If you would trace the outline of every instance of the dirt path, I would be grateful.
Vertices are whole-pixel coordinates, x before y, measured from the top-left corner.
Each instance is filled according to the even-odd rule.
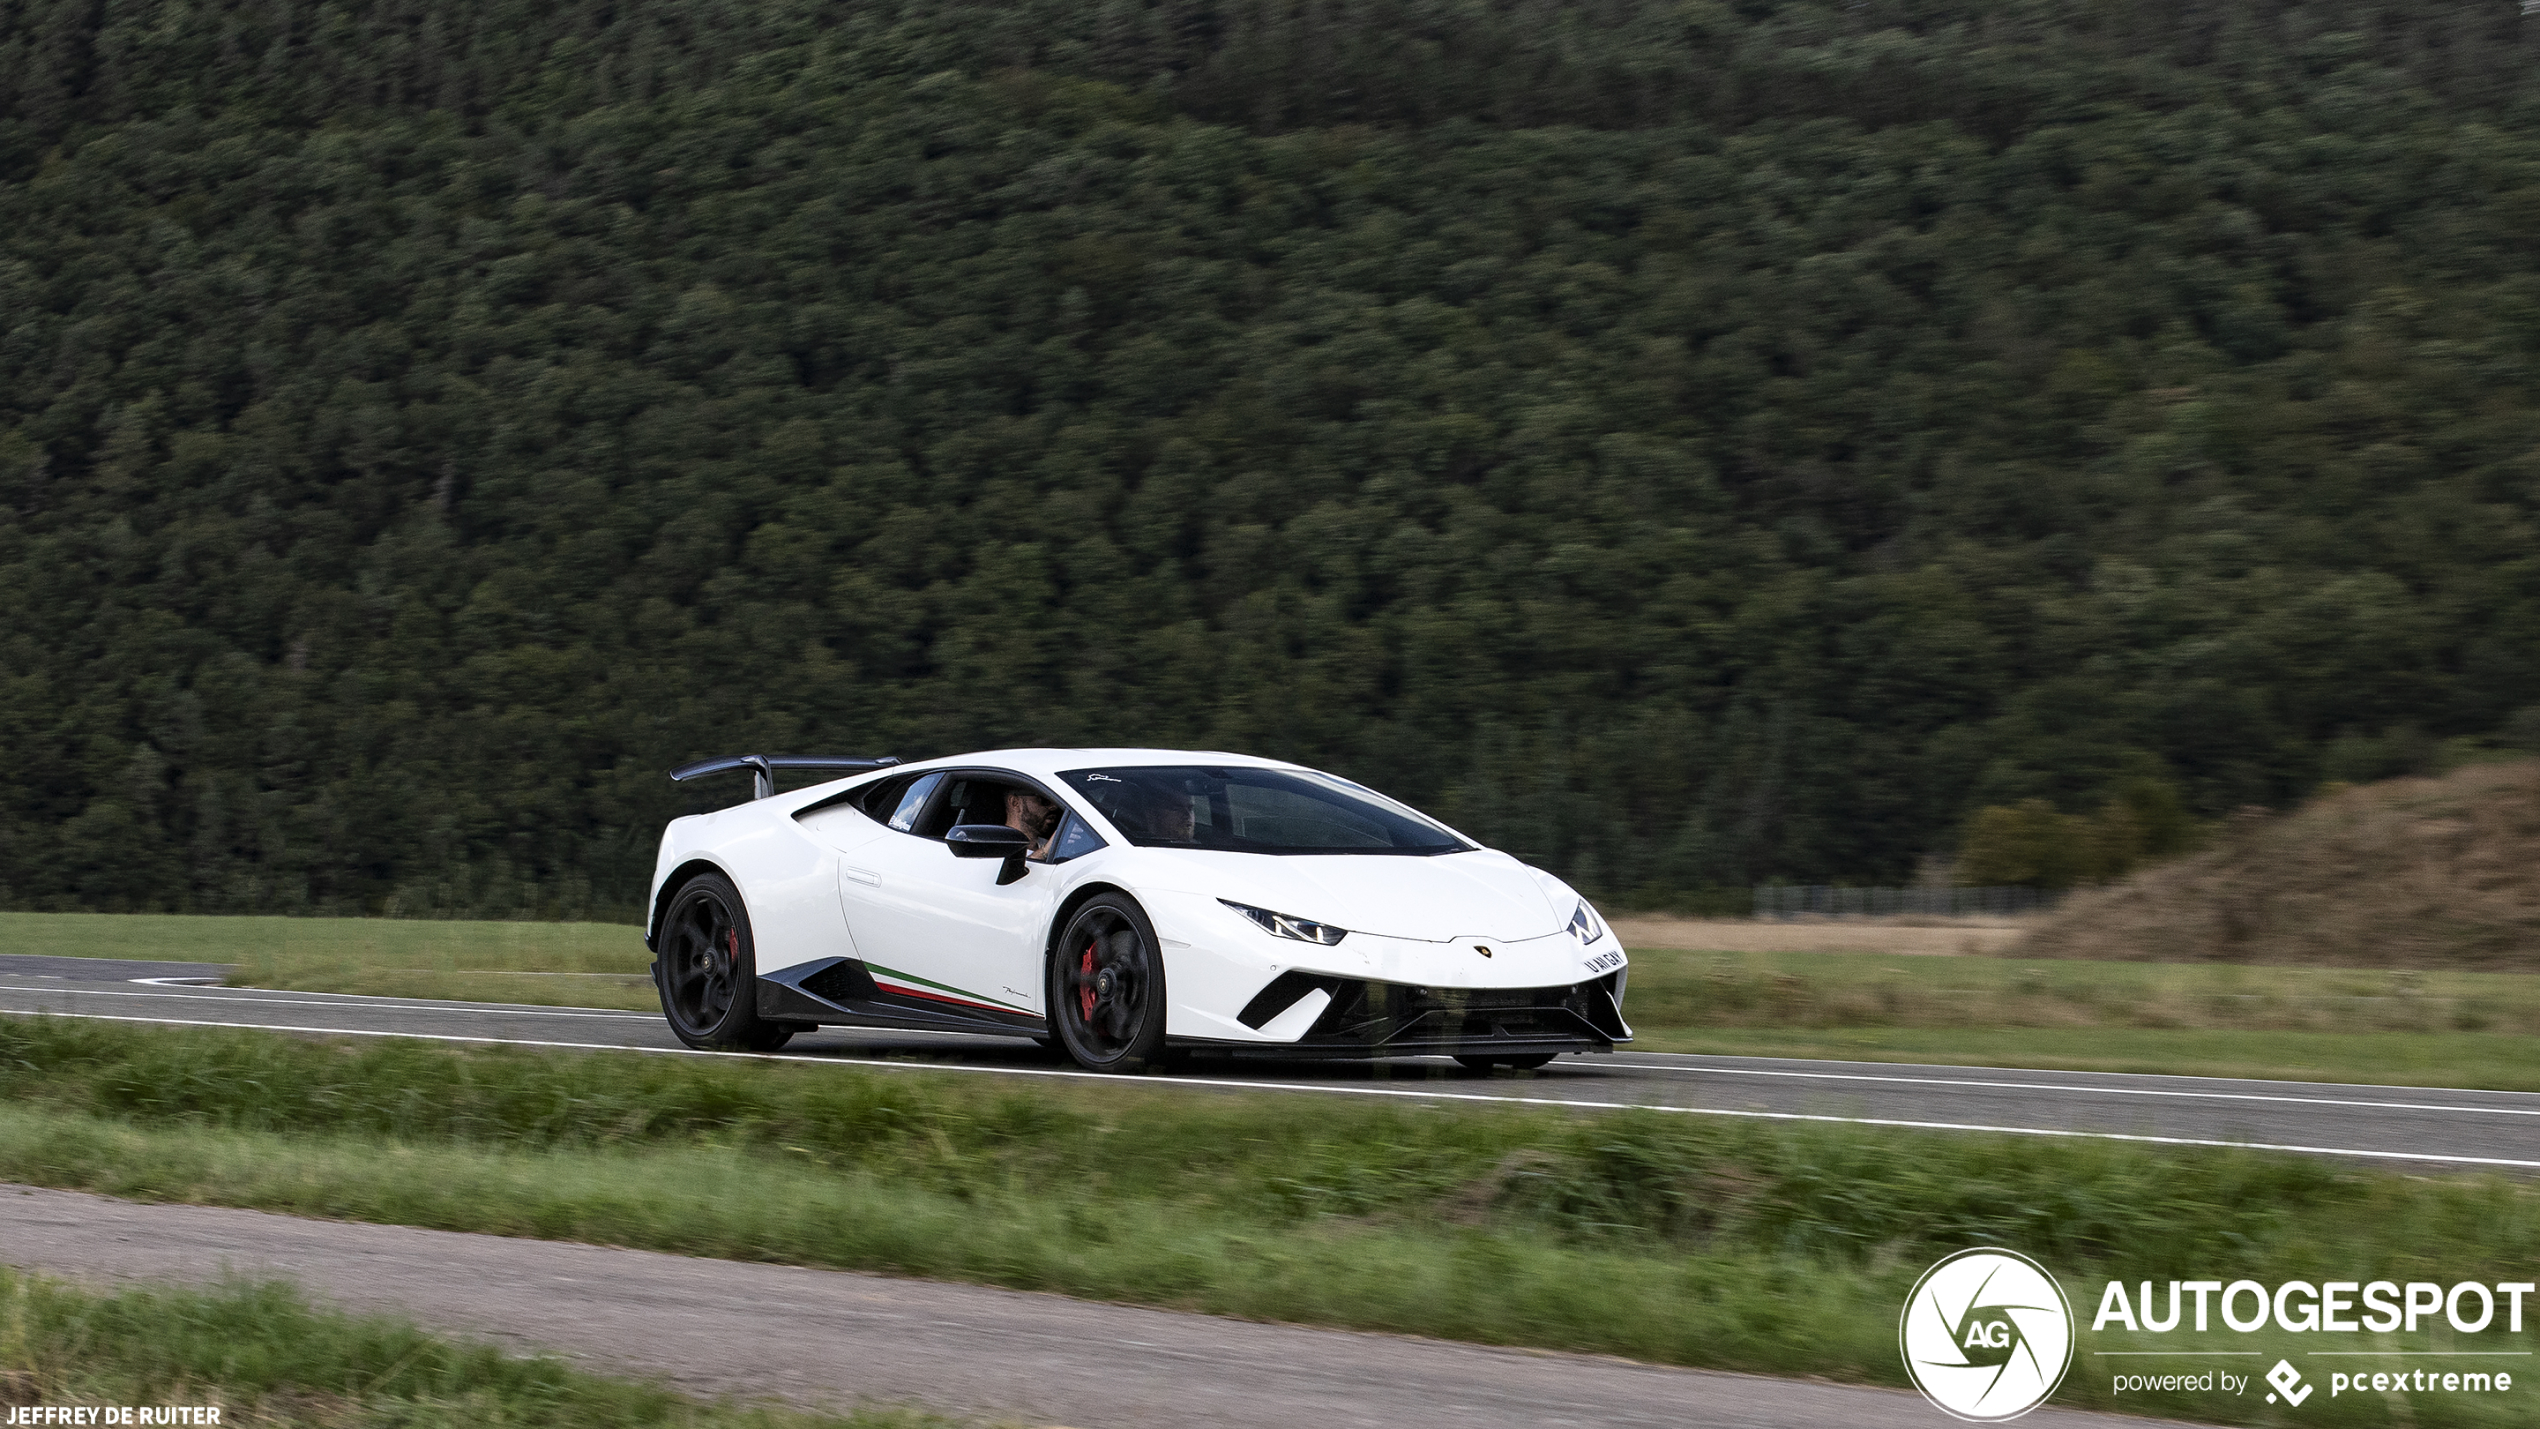
[[[1613,929],[1627,948],[1740,952],[1858,952],[1887,955],[1984,955],[2002,953],[2026,933],[2034,920],[2011,919],[1911,920],[1853,919],[1767,920],[1643,917],[1613,919]]]
[[[961,1285],[404,1228],[316,1221],[231,1209],[136,1204],[82,1194],[0,1185],[0,1261],[89,1281],[208,1280],[226,1273],[295,1279],[315,1297],[354,1309],[397,1313],[438,1329],[480,1335],[516,1348],[560,1351],[605,1372],[657,1375],[694,1394],[780,1395],[801,1403],[914,1402],[952,1413],[1088,1429],[1321,1429],[1452,1424],[1464,1429],[1626,1426],[1630,1429],[1938,1427],[1950,1422],[1910,1393],[1643,1366],[1615,1360],[1230,1320]],[[2041,1429],[2146,1429],[2153,1421],[2047,1410],[2025,1421]]]

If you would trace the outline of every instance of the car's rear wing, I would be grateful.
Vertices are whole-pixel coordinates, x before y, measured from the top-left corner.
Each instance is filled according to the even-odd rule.
[[[669,772],[674,781],[683,781],[709,775],[746,769],[753,773],[754,799],[766,799],[775,793],[774,775],[776,770],[812,770],[840,773],[860,772],[894,765],[901,762],[897,756],[864,757],[802,756],[749,754],[705,759],[678,766]]]

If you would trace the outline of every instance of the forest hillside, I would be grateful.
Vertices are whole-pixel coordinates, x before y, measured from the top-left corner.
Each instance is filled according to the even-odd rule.
[[[2115,788],[2165,782],[2197,819],[2425,767],[2440,748],[2540,741],[2540,43],[2511,0],[1368,0],[874,0],[0,0],[0,905],[39,908],[614,914],[637,904],[662,818],[726,791],[673,790],[669,764],[727,751],[933,754],[1010,743],[1157,743],[1291,756],[1350,774],[1614,897],[1765,880],[1901,880],[1989,804],[2098,809]]]

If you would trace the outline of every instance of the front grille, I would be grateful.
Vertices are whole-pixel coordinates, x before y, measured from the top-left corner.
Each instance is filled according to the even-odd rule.
[[[1332,1000],[1297,1046],[1351,1046],[1390,1050],[1447,1049],[1521,1041],[1605,1046],[1630,1037],[1613,1000],[1611,977],[1568,986],[1510,989],[1439,988],[1287,973],[1275,980],[1244,1011],[1246,1024],[1259,1026],[1318,986],[1330,992]]]

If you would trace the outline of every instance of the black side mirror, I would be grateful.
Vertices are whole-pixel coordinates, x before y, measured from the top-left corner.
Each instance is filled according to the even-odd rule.
[[[1026,855],[1032,846],[1032,840],[1023,832],[1003,824],[968,824],[953,826],[944,838],[954,856],[964,858],[1003,858],[1005,862],[996,881],[1000,885],[1010,884],[1028,873]]]
[[[1032,842],[1024,832],[1002,824],[968,824],[953,826],[946,835],[946,841],[955,857],[974,858],[992,858],[1028,852]]]

